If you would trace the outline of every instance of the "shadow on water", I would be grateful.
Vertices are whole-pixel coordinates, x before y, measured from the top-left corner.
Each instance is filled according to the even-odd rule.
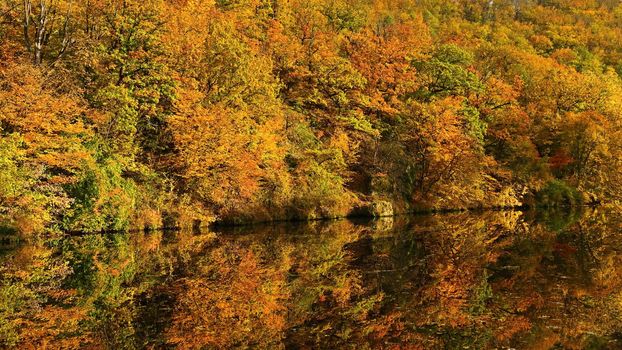
[[[21,243],[20,237],[16,231],[12,228],[0,225],[0,258],[6,254],[9,254],[17,249]]]
[[[622,221],[611,213],[593,209],[579,211],[485,212],[387,218],[379,221],[355,222],[347,221],[266,224],[249,227],[226,228],[200,234],[182,231],[80,236],[51,239],[34,243],[3,245],[1,258],[0,341],[7,348],[176,349],[222,349],[245,348],[272,349],[566,349],[616,349],[622,347]]]

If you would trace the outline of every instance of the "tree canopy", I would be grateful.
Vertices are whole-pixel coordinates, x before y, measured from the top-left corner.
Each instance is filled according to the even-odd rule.
[[[451,208],[494,207],[533,204],[555,205],[600,200],[619,201],[622,155],[622,46],[622,6],[616,1],[592,0],[521,1],[313,0],[215,0],[151,1],[121,0],[0,0],[0,223],[27,233],[70,230],[93,231],[180,225],[209,220],[249,221],[342,216],[367,203],[389,201],[397,211]]]

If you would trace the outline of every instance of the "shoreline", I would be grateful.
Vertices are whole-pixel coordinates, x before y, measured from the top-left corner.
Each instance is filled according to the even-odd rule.
[[[330,217],[321,217],[305,219],[300,219],[294,218],[256,221],[236,223],[227,221],[217,220],[211,222],[207,224],[195,225],[164,226],[160,227],[144,228],[131,228],[124,230],[107,230],[91,232],[81,231],[71,231],[63,232],[62,235],[76,237],[81,236],[111,234],[149,232],[158,232],[181,231],[185,229],[191,230],[198,233],[205,233],[209,230],[219,231],[237,228],[247,228],[255,226],[266,226],[284,224],[300,224],[316,222],[325,222],[349,220],[355,222],[371,222],[384,219],[410,216],[415,217],[444,214],[472,213],[499,212],[534,212],[539,210],[556,211],[571,211],[577,209],[596,208],[604,205],[601,203],[595,203],[576,206],[535,206],[531,205],[486,207],[458,208],[450,208],[423,210],[402,211],[389,215],[378,216],[370,215],[350,215]]]

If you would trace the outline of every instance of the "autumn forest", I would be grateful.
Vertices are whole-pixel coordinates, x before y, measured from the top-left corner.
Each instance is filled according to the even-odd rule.
[[[0,0],[0,349],[278,349],[389,349],[622,349],[622,192],[622,4],[621,0]]]
[[[494,207],[579,205],[620,199],[622,151],[622,6],[614,0],[528,0],[476,1],[398,0],[187,0],[165,1],[111,0],[1,0],[0,7],[0,219],[4,227],[27,234],[69,231],[87,232],[192,225],[216,220],[235,223],[290,219],[328,218],[357,214],[380,215],[403,212]]]

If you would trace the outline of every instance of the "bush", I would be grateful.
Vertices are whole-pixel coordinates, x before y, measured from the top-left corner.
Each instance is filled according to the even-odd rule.
[[[581,195],[577,189],[560,180],[552,180],[547,183],[536,195],[537,206],[551,207],[568,206],[570,207],[581,205],[584,203]]]
[[[71,207],[64,214],[62,228],[69,231],[76,231],[93,232],[109,230],[124,230],[129,228],[132,215],[136,208],[137,186],[131,179],[127,179],[122,176],[123,169],[121,164],[113,159],[105,159],[100,162],[87,166],[79,176],[78,181],[67,185],[65,190],[73,200]]]

